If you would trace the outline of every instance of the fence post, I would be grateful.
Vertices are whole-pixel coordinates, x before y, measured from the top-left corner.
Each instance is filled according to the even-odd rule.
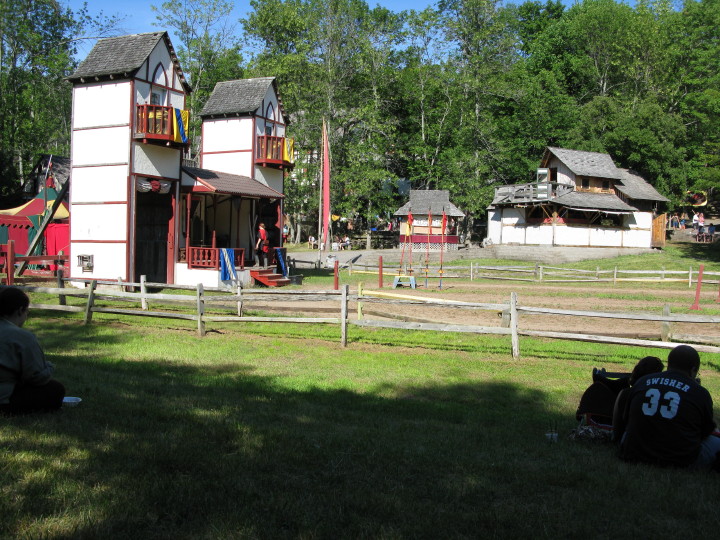
[[[692,268],[691,266],[689,270],[688,283],[688,288],[691,288],[692,284]]]
[[[543,280],[543,275],[544,273],[543,266],[539,266],[539,281],[542,282]]]
[[[198,334],[201,338],[205,336],[205,324],[203,318],[205,310],[204,301],[204,288],[202,283],[197,283],[197,291],[196,295],[197,299],[197,320],[198,324],[197,329]]]
[[[666,342],[671,341],[672,337],[672,329],[671,322],[667,321],[663,321],[661,329],[661,340]],[[671,309],[669,304],[665,304],[663,310],[663,316],[671,316]]]
[[[704,266],[702,263],[699,267],[695,296],[695,300],[693,304],[689,309],[694,310],[700,310],[699,303],[701,290],[703,274],[704,270]]]
[[[243,311],[243,305],[242,286],[238,284],[237,289],[237,295],[238,299],[237,306],[237,312],[239,317],[242,317]]]
[[[97,284],[97,280],[91,280],[89,285],[88,298],[85,313],[84,324],[89,324],[92,319],[92,312],[94,305],[94,299],[95,291]]]
[[[474,263],[471,261],[470,266],[470,281],[473,281],[473,267]]]
[[[334,290],[338,290],[339,288],[339,263],[338,259],[335,259],[334,266]]]
[[[613,285],[615,286],[617,282],[617,274],[618,270],[616,265],[614,268],[613,281]]]
[[[147,297],[146,275],[140,275],[141,301],[141,309],[147,311],[149,308],[148,304]]]
[[[378,278],[379,288],[382,289],[383,287],[383,260],[382,256],[378,256]]]
[[[343,347],[347,347],[347,333],[348,311],[348,299],[349,285],[345,284],[342,289],[341,306],[341,343]]]
[[[519,360],[520,356],[518,332],[518,324],[517,301],[517,294],[512,291],[510,302],[510,313],[511,333],[512,355],[514,360]]]
[[[534,275],[534,280],[537,281],[538,281],[539,273],[540,272],[538,263],[535,264]]]
[[[15,244],[14,240],[9,240],[7,246],[7,254],[6,261],[7,267],[6,276],[6,285],[10,286],[14,285],[15,259]]]
[[[357,316],[358,320],[362,320],[363,318],[363,304],[360,300],[363,294],[363,289],[364,283],[359,281],[358,285],[358,289],[357,293],[358,297],[357,306]]]
[[[596,280],[599,280],[600,270],[599,266],[596,266]]]
[[[662,266],[661,269],[661,281],[664,281],[665,279],[665,266]]]
[[[510,318],[510,312],[509,308],[503,310],[500,315],[501,317],[501,327],[506,328],[510,328],[511,324],[510,323],[511,319]]]
[[[64,284],[63,275],[64,273],[63,268],[58,268],[56,275],[57,287],[60,288],[64,288]],[[60,294],[58,298],[59,304],[63,306],[66,305],[66,296],[61,294]]]

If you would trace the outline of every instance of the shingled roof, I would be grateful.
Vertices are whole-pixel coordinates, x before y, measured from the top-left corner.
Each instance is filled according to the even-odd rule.
[[[102,80],[117,77],[128,78],[134,76],[156,46],[160,40],[164,40],[169,51],[177,72],[186,92],[190,93],[190,88],[185,78],[167,32],[163,31],[107,38],[99,40],[85,59],[80,64],[74,73],[66,78],[72,82],[82,82],[92,79]]]
[[[584,211],[606,211],[612,213],[628,213],[636,211],[638,209],[627,204],[614,194],[583,192],[573,191],[555,198],[550,202],[572,209]]]
[[[663,196],[649,183],[633,171],[626,169],[620,169],[621,173],[621,183],[616,183],[615,188],[630,199],[637,200],[645,200],[663,202],[667,202],[670,200]]]
[[[464,217],[464,213],[449,201],[449,191],[445,190],[410,190],[410,200],[393,214],[396,216],[407,216],[410,211],[415,215],[428,215],[428,211],[434,216],[441,216],[444,210],[447,216],[456,217]]]
[[[577,176],[617,179],[621,178],[620,170],[616,167],[610,155],[604,153],[590,152],[551,147],[547,147],[541,164],[544,168],[549,162],[552,154],[562,162]]]
[[[280,110],[287,124],[288,122],[277,87],[277,83],[275,77],[265,77],[261,78],[245,79],[218,82],[200,114],[201,117],[227,116],[235,116],[253,113],[263,105],[263,101],[267,93],[268,88],[272,85],[277,96]]]
[[[213,191],[233,195],[239,195],[257,198],[280,199],[284,198],[284,195],[265,185],[260,182],[249,177],[214,171],[199,168],[182,166],[183,172],[187,174]]]

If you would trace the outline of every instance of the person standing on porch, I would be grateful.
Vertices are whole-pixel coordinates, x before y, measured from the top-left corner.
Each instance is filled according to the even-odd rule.
[[[269,245],[268,234],[265,228],[265,224],[261,222],[259,225],[258,235],[255,248],[258,258],[258,264],[264,268],[268,267],[267,266],[267,260],[269,249]]]
[[[22,328],[28,317],[29,311],[29,298],[23,291],[15,287],[8,287],[0,290],[0,413],[14,415],[45,411],[53,411],[61,408],[65,394],[65,388],[63,384],[52,378],[55,369],[54,365],[46,360],[37,338],[30,332]]]

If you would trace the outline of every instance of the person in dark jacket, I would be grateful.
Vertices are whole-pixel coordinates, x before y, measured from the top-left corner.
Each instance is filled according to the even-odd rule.
[[[14,287],[0,288],[0,413],[15,415],[43,411],[58,410],[62,405],[65,394],[65,387],[52,377],[55,368],[53,364],[47,361],[36,337],[30,332],[22,328],[27,319],[29,311],[29,297],[21,290]]]
[[[692,346],[680,345],[669,353],[666,371],[641,377],[630,390],[624,413],[626,429],[620,444],[620,457],[626,461],[647,463],[664,466],[708,468],[714,465],[717,454],[720,450],[720,438],[713,435],[715,424],[713,417],[713,402],[709,393],[696,379],[700,365],[700,356]]]

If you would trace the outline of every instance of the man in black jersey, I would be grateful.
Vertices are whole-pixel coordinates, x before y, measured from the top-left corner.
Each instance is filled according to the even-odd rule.
[[[713,417],[713,403],[709,392],[696,381],[700,363],[699,355],[693,347],[681,344],[669,353],[666,371],[641,377],[631,389],[624,414],[627,425],[620,447],[620,455],[623,460],[642,462],[665,466],[692,467],[711,467],[720,449],[720,438],[712,435],[715,428]]]

